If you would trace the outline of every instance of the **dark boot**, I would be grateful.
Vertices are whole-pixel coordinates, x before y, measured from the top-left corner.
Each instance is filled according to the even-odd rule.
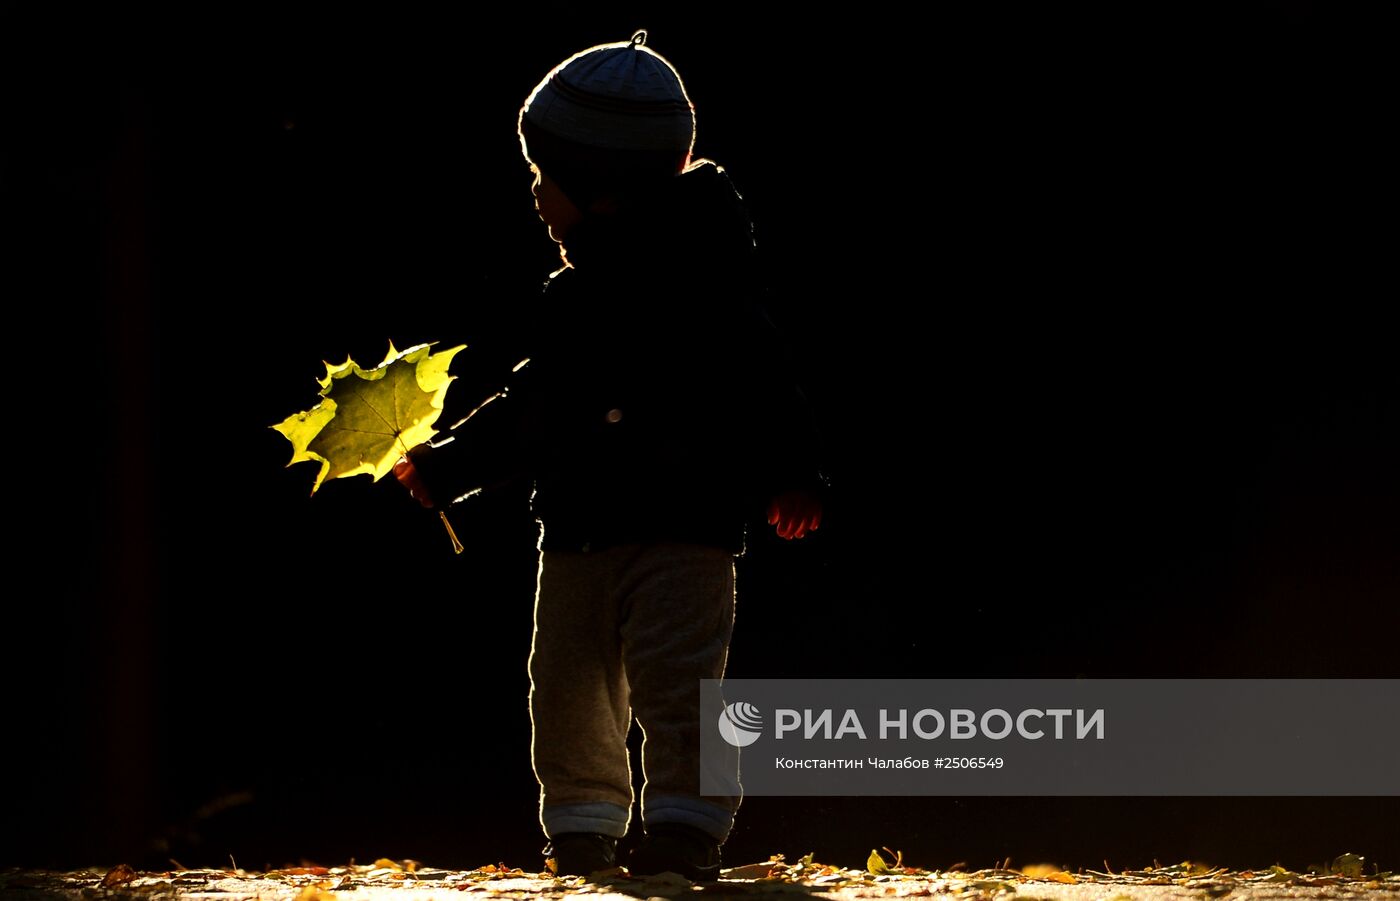
[[[640,845],[633,851],[627,868],[633,876],[652,875],[664,872],[675,872],[695,882],[706,882],[719,880],[721,862],[720,843],[712,836],[698,828],[681,823],[663,823],[649,828]]]
[[[556,876],[589,875],[594,872],[616,867],[616,837],[593,833],[562,833],[551,838],[543,851],[547,859],[553,859],[555,865],[551,868]]]

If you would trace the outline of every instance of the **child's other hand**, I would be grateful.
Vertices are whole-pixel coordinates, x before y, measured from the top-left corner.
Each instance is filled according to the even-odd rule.
[[[411,496],[418,500],[424,508],[432,508],[434,503],[419,473],[410,460],[406,457],[394,465],[393,472],[398,481],[409,490]]]
[[[822,513],[821,503],[815,494],[806,490],[797,490],[787,492],[777,497],[770,503],[768,511],[768,523],[775,526],[777,535],[788,540],[799,539],[809,532],[816,531],[820,525]]]

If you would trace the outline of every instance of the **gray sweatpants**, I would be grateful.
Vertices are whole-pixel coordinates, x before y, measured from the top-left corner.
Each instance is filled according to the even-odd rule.
[[[699,679],[723,676],[734,622],[734,557],[725,549],[691,544],[630,544],[592,552],[542,551],[535,608],[535,632],[529,661],[533,767],[541,788],[540,822],[549,837],[568,832],[593,832],[621,837],[627,833],[634,798],[626,738],[634,713],[643,733],[642,761],[645,779],[640,815],[648,828],[667,821],[696,825],[721,841],[727,837],[741,799],[735,757],[731,774],[734,797],[699,796]]]

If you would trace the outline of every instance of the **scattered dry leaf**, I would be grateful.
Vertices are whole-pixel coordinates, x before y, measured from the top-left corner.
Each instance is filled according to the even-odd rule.
[[[327,890],[325,885],[318,884],[305,886],[295,897],[293,901],[337,901],[337,896],[332,892]]]
[[[1052,881],[1067,884],[1076,884],[1079,880],[1072,874],[1053,864],[1042,863],[1028,865],[1022,868],[1021,872],[1029,879]]]
[[[104,876],[100,883],[100,887],[107,888],[123,885],[136,879],[138,875],[129,865],[122,863],[109,870]]]
[[[759,879],[766,878],[773,874],[775,867],[775,862],[770,860],[766,862],[754,863],[733,868],[724,873],[724,877],[728,879]]]

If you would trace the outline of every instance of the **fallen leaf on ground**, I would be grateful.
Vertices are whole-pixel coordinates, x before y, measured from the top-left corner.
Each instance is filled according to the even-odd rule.
[[[104,876],[100,883],[100,887],[107,888],[122,885],[138,878],[138,874],[128,865],[123,863],[109,870]]]
[[[1068,884],[1075,884],[1079,880],[1075,877],[1055,864],[1030,864],[1022,868],[1021,872],[1030,879],[1045,880]]]
[[[337,897],[333,892],[329,891],[322,885],[309,885],[305,887],[295,896],[294,901],[337,901]]]

